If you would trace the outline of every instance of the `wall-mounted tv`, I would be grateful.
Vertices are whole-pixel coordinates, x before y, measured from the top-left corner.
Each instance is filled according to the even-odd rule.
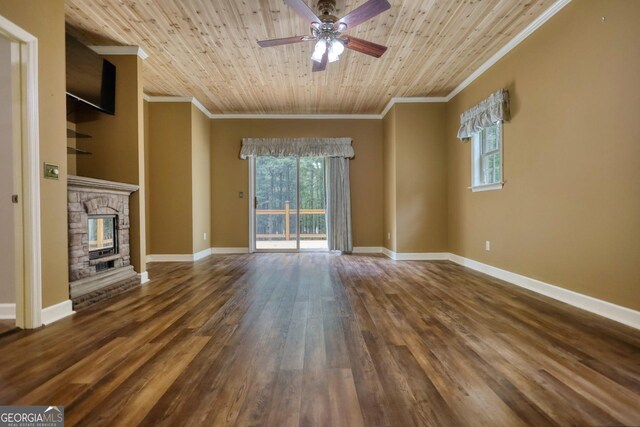
[[[116,67],[76,39],[66,33],[66,91],[68,95],[104,112],[113,115],[115,114]]]

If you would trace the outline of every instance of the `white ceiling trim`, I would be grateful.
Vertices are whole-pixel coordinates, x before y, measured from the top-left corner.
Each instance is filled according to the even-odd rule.
[[[450,93],[445,98],[447,103],[452,99],[491,67],[533,33],[540,27],[573,0],[559,0],[552,4],[549,8],[499,50]]]
[[[210,116],[213,119],[321,119],[319,120],[325,119],[338,120],[342,119],[361,120],[380,120],[383,116],[375,114],[214,114]]]
[[[135,55],[139,56],[142,60],[146,60],[149,56],[141,47],[137,46],[89,46],[93,51],[101,55]]]
[[[144,100],[148,102],[169,103],[191,103],[195,106],[209,118],[213,118],[211,113],[194,97],[163,96],[151,96],[144,93]]]
[[[408,97],[404,98],[400,97],[396,97],[391,99],[384,109],[380,116],[382,119],[395,104],[404,103],[438,103],[447,102],[447,99],[444,97]]]
[[[196,98],[192,97],[166,96],[151,96],[144,93],[144,100],[148,102],[173,103],[192,103],[206,115],[209,119],[328,119],[375,120],[383,119],[381,115],[373,114],[211,114]]]
[[[334,119],[361,119],[378,120],[383,119],[393,106],[400,103],[447,103],[463,90],[550,19],[573,0],[558,0],[484,63],[474,72],[450,93],[445,97],[393,97],[380,114],[211,114],[195,97],[155,96],[144,95],[144,99],[149,102],[191,102],[211,119]],[[136,46],[89,46],[96,52],[105,55],[134,54],[133,49],[137,49],[138,54],[143,60],[149,56],[140,48]],[[113,53],[117,51],[123,53]]]

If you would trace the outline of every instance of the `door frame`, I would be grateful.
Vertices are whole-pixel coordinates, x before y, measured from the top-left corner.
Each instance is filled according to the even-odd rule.
[[[39,120],[38,89],[38,42],[37,38],[0,15],[0,34],[19,45],[20,59],[20,127],[21,183],[18,197],[22,212],[19,216],[22,220],[22,239],[17,238],[18,244],[22,243],[22,271],[16,272],[18,277],[22,277],[22,286],[16,286],[16,326],[27,329],[36,328],[42,325],[41,229],[40,214]]]

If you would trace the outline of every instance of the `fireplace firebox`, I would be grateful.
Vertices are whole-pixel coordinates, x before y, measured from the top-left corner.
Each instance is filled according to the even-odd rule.
[[[89,254],[89,259],[93,260],[116,255],[118,252],[118,219],[117,215],[88,215],[88,232]]]

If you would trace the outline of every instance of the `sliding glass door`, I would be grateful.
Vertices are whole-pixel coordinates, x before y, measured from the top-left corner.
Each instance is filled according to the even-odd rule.
[[[324,158],[320,157],[300,157],[299,162],[300,226],[300,250],[327,250],[326,208],[325,185],[325,165]]]
[[[258,251],[280,251],[289,252],[303,250],[327,250],[326,235],[324,168],[324,159],[320,157],[255,157],[252,166],[252,176],[255,192],[254,208],[252,214],[254,249]]]

